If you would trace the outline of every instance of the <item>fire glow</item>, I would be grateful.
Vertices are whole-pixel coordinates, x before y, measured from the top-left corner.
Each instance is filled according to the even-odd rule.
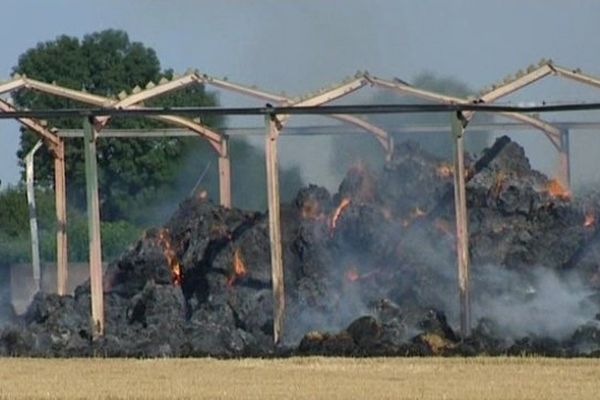
[[[346,209],[350,206],[351,200],[348,198],[344,198],[336,209],[331,219],[331,223],[330,227],[331,235],[335,231],[338,221],[341,216]]]
[[[438,166],[436,172],[438,177],[443,178],[447,178],[452,176],[454,172],[452,166],[448,164],[445,163]]]
[[[172,279],[173,284],[177,286],[181,286],[183,278],[182,269],[177,257],[176,253],[172,245],[169,232],[166,228],[159,231],[158,240],[159,245],[163,248],[163,253],[166,259],[168,264],[171,271]]]
[[[232,286],[237,280],[242,278],[247,275],[247,269],[242,257],[240,248],[238,248],[234,251],[233,260],[233,275],[228,278],[227,282],[228,286]]]
[[[356,268],[352,268],[347,271],[345,275],[346,280],[350,282],[355,282],[359,280],[361,278]]]
[[[571,194],[569,190],[565,189],[563,185],[556,179],[551,179],[548,183],[546,188],[549,194],[553,197],[563,200],[571,200]]]
[[[301,211],[301,217],[304,219],[319,220],[323,220],[325,217],[324,213],[321,210],[321,208],[317,201],[313,200],[304,204]]]

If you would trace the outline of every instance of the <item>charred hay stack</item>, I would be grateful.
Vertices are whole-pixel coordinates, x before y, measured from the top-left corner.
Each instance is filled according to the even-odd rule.
[[[282,205],[282,220],[287,310],[284,347],[274,348],[272,337],[273,310],[268,229],[266,214],[217,207],[201,197],[186,199],[164,227],[150,231],[105,271],[106,336],[92,342],[89,323],[90,295],[89,283],[78,287],[73,297],[38,294],[27,312],[4,328],[0,337],[0,355],[66,356],[102,355],[113,356],[266,356],[296,353],[348,355],[496,354],[530,353],[553,355],[595,354],[600,348],[600,328],[595,318],[599,304],[600,277],[595,254],[599,240],[595,220],[599,205],[592,200],[576,201],[559,184],[531,168],[522,148],[504,136],[479,159],[468,161],[467,186],[475,310],[478,322],[471,338],[460,338],[453,329],[457,316],[457,304],[452,167],[409,142],[400,144],[384,170],[374,175],[361,165],[351,168],[336,194],[312,185],[300,190],[293,204]],[[555,323],[534,320],[526,313],[541,313]]]

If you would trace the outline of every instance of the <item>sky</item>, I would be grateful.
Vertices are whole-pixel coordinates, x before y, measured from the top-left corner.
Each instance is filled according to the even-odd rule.
[[[580,69],[600,77],[600,44],[600,1],[514,0],[425,0],[415,1],[381,0],[306,1],[290,0],[269,1],[123,0],[2,0],[3,22],[0,26],[3,42],[0,60],[0,78],[8,79],[19,55],[39,42],[51,40],[62,34],[81,37],[85,34],[109,28],[123,29],[129,33],[131,40],[140,41],[156,50],[163,66],[182,72],[191,67],[212,75],[278,92],[302,94],[339,81],[359,70],[366,70],[383,78],[400,77],[408,81],[423,71],[459,79],[477,90],[546,57],[561,65]],[[0,179],[4,184],[17,182],[19,178],[16,155],[18,143],[18,126],[12,122],[0,121]],[[579,87],[575,84],[543,83],[539,89],[524,91],[517,100],[579,100],[581,96],[600,97],[600,93]],[[522,140],[542,169],[550,168],[549,146],[539,134],[527,134]],[[314,153],[314,160],[298,157],[295,151],[281,152],[288,162],[303,162],[307,178],[318,180],[318,167],[324,163],[322,154]],[[596,154],[599,148],[590,149],[591,137],[584,141],[572,140],[573,148]],[[220,98],[225,105],[237,105],[236,100],[224,95]],[[580,163],[574,170],[582,170],[588,166]]]

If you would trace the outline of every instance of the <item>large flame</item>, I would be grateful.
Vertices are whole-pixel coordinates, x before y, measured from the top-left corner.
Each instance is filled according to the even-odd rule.
[[[247,274],[247,269],[242,257],[240,248],[238,248],[234,251],[233,262],[233,274],[228,278],[227,282],[228,286],[232,286],[236,280],[245,277]]]
[[[331,219],[331,220],[330,228],[332,235],[335,230],[339,219],[343,213],[349,206],[351,202],[350,198],[343,198],[339,205],[334,212]]]
[[[168,229],[162,229],[159,233],[158,238],[158,242],[163,249],[163,253],[166,259],[168,264],[171,271],[172,279],[173,284],[177,286],[181,286],[183,278],[183,272],[175,251],[173,247]]]
[[[548,182],[546,189],[551,196],[563,200],[570,200],[571,194],[569,190],[565,189],[563,185],[559,181],[558,179],[553,179]]]

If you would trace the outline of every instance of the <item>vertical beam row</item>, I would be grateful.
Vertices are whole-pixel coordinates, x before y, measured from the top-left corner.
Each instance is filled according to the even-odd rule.
[[[265,115],[266,134],[265,149],[267,178],[269,227],[271,258],[272,280],[272,285],[274,304],[274,341],[277,345],[282,339],[284,319],[285,303],[284,281],[281,236],[280,213],[279,176],[278,166],[277,143],[279,135],[279,129],[274,115]]]
[[[221,150],[218,156],[219,183],[220,199],[220,204],[225,207],[231,208],[232,204],[231,177],[231,171],[229,147],[229,139],[225,135],[222,137]]]
[[[570,153],[570,146],[569,129],[562,129],[560,138],[559,159],[559,178],[562,185],[567,191],[571,192],[571,176]]]
[[[55,187],[55,204],[57,225],[56,230],[57,256],[57,293],[64,296],[67,292],[68,272],[68,249],[67,226],[66,197],[66,183],[65,160],[65,148],[64,139],[59,138],[58,144],[55,146],[54,157]]]
[[[103,293],[102,276],[102,264],[101,243],[100,220],[98,189],[97,158],[96,151],[96,133],[94,127],[93,118],[84,118],[84,141],[86,184],[87,209],[88,217],[89,241],[89,252],[90,274],[92,319],[92,333],[95,338],[103,335],[104,331]]]
[[[39,249],[39,240],[35,198],[34,183],[34,158],[35,154],[42,144],[40,139],[34,146],[25,157],[26,169],[26,184],[28,205],[31,237],[31,253],[34,283],[36,292],[40,290],[40,281],[41,273]]]
[[[460,320],[461,334],[463,339],[469,336],[471,332],[470,293],[470,269],[469,246],[468,219],[466,197],[464,155],[464,132],[463,117],[460,111],[452,114],[452,133],[455,145],[454,148],[454,183],[456,226],[456,237],[460,308]]]

